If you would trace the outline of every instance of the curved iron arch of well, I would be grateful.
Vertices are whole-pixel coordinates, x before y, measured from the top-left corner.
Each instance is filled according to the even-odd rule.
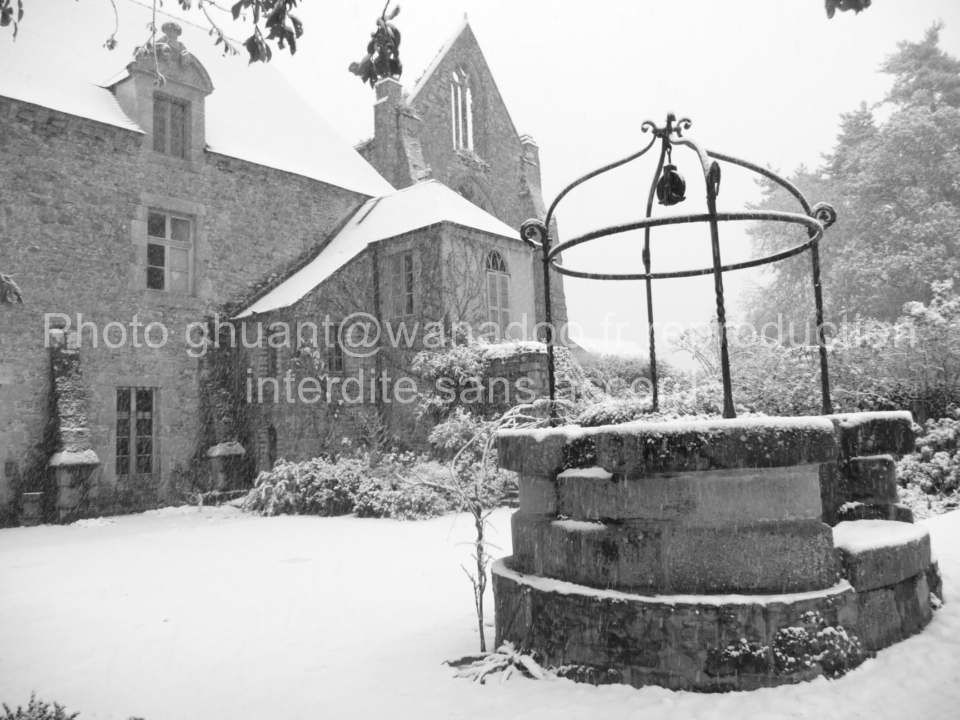
[[[705,149],[683,134],[693,125],[688,118],[677,119],[671,112],[662,127],[644,120],[640,131],[653,135],[648,144],[633,154],[589,172],[565,187],[551,203],[544,219],[527,220],[520,228],[521,239],[539,253],[542,264],[548,370],[548,388],[551,401],[556,399],[555,357],[551,297],[551,270],[567,276],[599,280],[632,280],[645,282],[649,354],[653,411],[659,409],[659,398],[652,284],[654,280],[713,275],[719,336],[724,418],[735,417],[726,326],[726,310],[723,286],[723,273],[774,263],[809,251],[820,366],[822,406],[824,415],[832,412],[826,342],[824,331],[819,245],[824,233],[836,220],[835,208],[826,203],[810,204],[798,188],[769,169],[729,155]],[[555,242],[549,230],[559,203],[574,189],[590,180],[642,157],[660,140],[659,160],[648,192],[645,216],[637,221],[599,228],[562,242]],[[807,240],[785,250],[752,260],[727,264],[722,263],[719,230],[720,223],[738,221],[768,221],[801,225],[807,229]],[[771,180],[787,191],[799,204],[801,212],[769,211],[718,212],[716,206],[721,177],[721,162],[737,165]],[[650,251],[650,229],[669,225],[706,223],[709,227],[712,253],[710,265],[689,270],[653,272]],[[597,239],[636,230],[643,230],[643,272],[613,273],[588,272],[563,265],[559,257],[563,251]],[[672,150],[678,146],[692,150],[699,160],[706,187],[707,212],[653,217],[654,200],[659,199],[662,205],[672,205],[684,199],[685,186],[672,163]]]

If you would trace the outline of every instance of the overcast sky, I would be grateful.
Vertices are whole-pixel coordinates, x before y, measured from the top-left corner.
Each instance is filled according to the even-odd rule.
[[[822,0],[651,0],[568,2],[540,0],[404,0],[397,23],[402,31],[403,83],[409,88],[467,14],[519,131],[533,135],[539,144],[546,201],[579,174],[638,149],[648,139],[638,131],[644,118],[661,122],[669,110],[694,121],[690,135],[707,147],[788,172],[801,164],[816,165],[835,139],[839,114],[882,99],[890,80],[875,70],[902,39],[920,40],[926,27],[938,19],[945,23],[940,45],[960,56],[960,0],[876,0],[863,14],[841,13],[827,21]],[[360,58],[382,4],[380,0],[303,0],[299,13],[306,27],[297,55],[275,53],[273,62],[349,142],[371,136],[373,91],[345,70],[350,61]],[[589,346],[630,351],[645,334],[641,284],[566,279],[570,318],[583,326]],[[561,237],[642,215],[656,156],[568,197],[559,211]],[[710,320],[714,309],[711,277],[663,281],[654,288],[658,321],[686,325]],[[655,270],[710,265],[707,227],[684,226],[653,233]],[[568,253],[566,263],[582,269],[622,271],[641,268],[638,237],[629,235]],[[109,25],[109,0],[28,0],[22,33],[43,32],[39,20],[47,11],[96,13]],[[726,168],[720,195],[720,209],[739,209],[758,196],[754,183],[744,173]],[[673,159],[690,181],[689,201],[667,212],[700,212],[703,189],[695,157],[679,149]],[[724,261],[745,257],[750,253],[741,227],[721,227]],[[763,279],[757,271],[742,271],[725,277],[735,317],[737,295],[749,284]],[[625,325],[621,343],[604,336],[603,319]],[[99,37],[90,39],[90,52],[102,52]],[[122,50],[142,38],[121,38]],[[117,0],[120,12],[137,0]],[[199,24],[204,19],[196,10],[187,16]],[[165,8],[176,10],[176,0],[166,0]],[[245,38],[241,28],[230,33]]]
[[[406,0],[397,22],[403,33],[404,82],[410,87],[466,12],[519,131],[533,134],[540,147],[544,190],[548,200],[570,180],[600,164],[634,151],[646,140],[639,132],[640,121],[649,118],[659,121],[671,110],[694,119],[691,135],[707,146],[788,172],[803,163],[815,166],[834,141],[839,114],[882,99],[890,79],[875,70],[901,39],[919,39],[932,22],[943,19],[942,47],[960,56],[960,2],[956,0],[878,0],[862,14],[840,13],[828,21],[821,0],[735,0],[550,2],[539,0]],[[342,69],[362,49],[379,4],[341,0],[307,1],[302,12],[307,28],[302,54],[280,61],[301,85],[315,90],[309,99],[345,136],[360,139],[372,133],[371,91]],[[642,215],[655,157],[649,161],[568,198],[560,213],[562,236]],[[569,314],[598,345],[604,345],[601,319],[610,313],[627,325],[621,349],[644,337],[642,287],[636,283],[566,279]],[[659,320],[683,324],[711,319],[713,311],[712,278],[662,281],[655,287],[655,307]],[[709,265],[707,229],[687,226],[653,236],[653,262],[658,268],[674,268]],[[566,262],[588,270],[640,268],[638,237],[625,236],[569,253]],[[733,169],[725,174],[720,197],[721,208],[738,209],[758,195],[751,179]],[[724,227],[722,236],[724,259],[744,258],[749,251],[741,227]],[[728,274],[726,284],[733,299],[749,283],[763,280],[757,271]],[[674,209],[686,213],[702,208],[702,183],[691,188],[691,201]],[[678,152],[675,159],[690,180],[698,171],[696,160]]]

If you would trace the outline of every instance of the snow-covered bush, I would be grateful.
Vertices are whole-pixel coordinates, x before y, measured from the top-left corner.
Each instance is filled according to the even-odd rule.
[[[810,611],[803,614],[798,625],[781,628],[774,637],[772,646],[764,645],[742,638],[724,647],[708,650],[706,669],[707,673],[714,676],[741,674],[766,674],[789,675],[819,668],[828,677],[836,679],[860,664],[865,658],[865,653],[858,637],[850,633],[841,625],[829,625],[818,611]]]
[[[256,479],[254,487],[243,500],[243,509],[265,515],[293,514],[338,515],[352,513],[356,491],[365,475],[364,462],[358,458],[341,458],[333,462],[321,457],[299,462],[281,460],[269,471],[262,472]]]
[[[770,650],[768,646],[748,641],[744,637],[722,648],[710,649],[707,654],[706,671],[709,675],[718,676],[723,676],[745,674],[766,674],[770,669]]]
[[[934,283],[930,303],[908,302],[895,323],[864,318],[838,324],[828,336],[828,359],[834,411],[909,410],[920,420],[948,416],[950,406],[960,404],[960,297],[949,283]],[[812,330],[795,338],[789,333],[783,338],[766,337],[747,326],[731,329],[728,337],[734,401],[751,411],[774,415],[818,414],[821,410],[819,350]],[[691,355],[700,365],[694,379],[700,387],[706,378],[715,381],[720,376],[719,347],[716,328],[687,330],[676,342],[677,348]],[[675,391],[661,386],[661,406]]]
[[[281,460],[272,469],[259,475],[253,488],[244,499],[242,506],[245,510],[265,515],[304,514],[325,516],[347,514],[353,512],[362,517],[379,517],[403,519],[423,519],[463,509],[452,494],[442,488],[450,482],[450,467],[438,461],[408,453],[389,452],[380,454],[362,454],[341,457],[336,460],[319,457],[300,462]],[[493,473],[485,485],[483,499],[492,509],[516,493],[516,480],[513,473],[498,471]],[[464,482],[469,482],[471,468],[465,468],[468,474]]]
[[[622,399],[609,399],[587,406],[575,419],[576,424],[586,427],[594,427],[627,422],[649,416],[651,412],[651,401],[646,398],[626,398]]]
[[[858,637],[849,633],[843,626],[827,624],[823,617],[815,610],[804,614],[799,625],[780,629],[775,637],[772,649],[775,672],[783,674],[797,672],[818,664],[827,677],[838,678],[864,661],[864,650]]]
[[[722,409],[722,391],[719,383],[711,382],[696,384],[681,376],[673,376],[661,380],[658,411],[653,413],[651,397],[647,396],[632,396],[608,398],[585,406],[573,421],[582,426],[591,427],[641,420],[668,420],[682,417],[689,418],[701,418],[720,417]],[[738,414],[746,414],[751,410],[743,405],[737,405]]]
[[[650,375],[649,362],[644,358],[637,356],[624,356],[603,354],[590,357],[582,362],[583,372],[587,380],[600,390],[612,395],[617,395],[623,393],[635,393],[647,385]],[[661,362],[658,366],[661,375],[667,374]]]
[[[489,362],[480,343],[474,342],[459,343],[436,351],[422,351],[414,356],[411,367],[412,371],[419,376],[426,387],[431,386],[437,390],[423,393],[420,398],[418,409],[420,415],[431,419],[435,422],[445,419],[459,404],[461,398],[475,394],[482,398],[485,393],[476,391],[482,387],[484,378]],[[443,387],[447,392],[438,392]]]
[[[359,517],[393,518],[411,520],[431,518],[458,509],[448,496],[435,489],[432,484],[446,479],[450,471],[438,462],[414,457],[408,454],[390,454],[380,457],[375,466],[368,468],[368,474],[356,489],[354,510]]]
[[[355,512],[360,517],[391,518],[409,520],[425,519],[441,515],[454,509],[449,500],[434,489],[418,485],[412,485],[400,479],[380,478],[371,478],[362,482],[356,497]]]
[[[924,457],[925,453],[917,453],[903,458],[898,464],[897,471],[899,483],[904,487],[915,486],[927,495],[952,493],[960,487],[960,453],[937,452]]]
[[[960,413],[951,408],[951,416],[935,420],[928,420],[916,442],[916,452],[899,460],[897,467],[898,483],[903,487],[914,487],[928,495],[945,495],[953,493],[960,489]]]
[[[916,445],[918,451],[922,453],[952,452],[960,448],[960,411],[951,407],[949,416],[935,420],[928,420],[924,425],[922,434],[917,438]]]

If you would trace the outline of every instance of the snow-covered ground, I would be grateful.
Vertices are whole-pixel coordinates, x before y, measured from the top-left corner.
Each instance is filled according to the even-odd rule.
[[[924,633],[885,651],[843,679],[720,696],[612,686],[594,687],[565,681],[495,680],[482,687],[454,677],[441,661],[477,650],[470,588],[457,564],[469,554],[470,520],[464,515],[423,522],[301,517],[258,518],[227,508],[181,508],[71,525],[0,530],[0,701],[25,704],[31,690],[81,713],[81,720],[141,716],[151,720],[216,720],[320,718],[511,718],[555,720],[562,718],[751,718],[954,718],[960,709],[960,511],[928,520],[944,577],[948,602]],[[494,514],[495,541],[509,553],[509,510]]]

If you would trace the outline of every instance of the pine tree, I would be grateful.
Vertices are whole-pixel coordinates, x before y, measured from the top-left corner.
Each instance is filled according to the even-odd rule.
[[[825,308],[830,319],[861,316],[890,320],[897,318],[906,302],[931,300],[931,283],[960,277],[960,62],[938,47],[940,25],[933,25],[920,42],[902,42],[880,68],[895,78],[885,102],[889,117],[879,123],[865,105],[842,116],[836,144],[817,171],[799,170],[790,178],[813,202],[824,200],[835,205],[839,218],[821,243]],[[773,267],[773,282],[750,298],[750,316],[754,322],[769,322],[779,313],[798,324],[809,323],[813,313],[809,257],[803,255]],[[767,223],[752,230],[756,251],[769,253],[795,244],[803,239],[795,229],[774,227]],[[784,192],[765,181],[760,208],[790,208]]]

